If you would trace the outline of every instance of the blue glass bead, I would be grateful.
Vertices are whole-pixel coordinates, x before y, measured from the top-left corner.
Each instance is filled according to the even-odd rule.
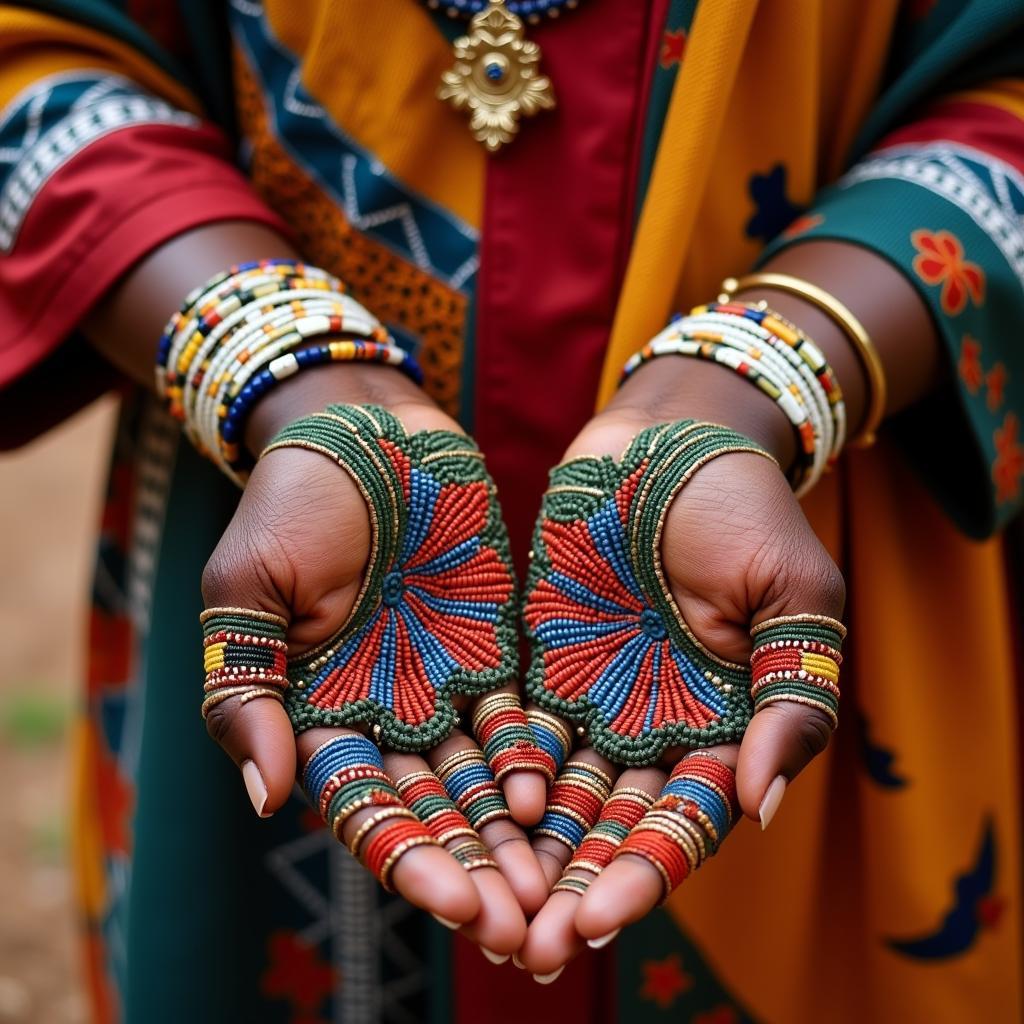
[[[486,66],[485,71],[486,77],[493,82],[500,82],[504,76],[504,69],[496,62],[491,62]]]
[[[664,622],[660,613],[652,608],[647,608],[641,613],[639,621],[640,627],[644,634],[650,638],[659,641],[665,639],[667,632]]]
[[[385,606],[392,608],[396,607],[401,601],[404,593],[404,580],[401,572],[396,570],[389,573],[385,576],[382,585],[382,600]]]

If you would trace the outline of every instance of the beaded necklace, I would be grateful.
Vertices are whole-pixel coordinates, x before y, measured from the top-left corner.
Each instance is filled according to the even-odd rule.
[[[443,9],[451,18],[470,17],[469,32],[453,42],[454,66],[443,74],[438,93],[439,98],[449,101],[455,109],[469,111],[471,134],[492,153],[513,139],[518,132],[520,118],[555,106],[555,98],[550,80],[538,71],[542,52],[537,44],[525,38],[524,20],[532,24],[539,23],[543,16],[558,17],[562,11],[575,8],[580,0],[424,0],[431,9]]]

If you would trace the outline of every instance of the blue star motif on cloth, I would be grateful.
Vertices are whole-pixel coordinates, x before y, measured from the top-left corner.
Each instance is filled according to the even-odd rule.
[[[749,181],[748,190],[755,207],[755,212],[744,228],[748,237],[759,239],[766,244],[774,238],[804,211],[805,207],[792,203],[787,196],[787,168],[779,162],[765,174],[753,174]]]

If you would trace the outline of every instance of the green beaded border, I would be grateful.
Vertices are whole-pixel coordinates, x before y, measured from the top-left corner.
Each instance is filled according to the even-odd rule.
[[[377,405],[330,405],[321,413],[295,421],[279,433],[263,453],[283,447],[300,447],[322,453],[350,475],[370,508],[372,535],[371,554],[361,590],[348,619],[328,641],[289,661],[289,686],[284,703],[296,733],[315,727],[347,727],[363,723],[375,727],[375,739],[393,750],[412,752],[430,748],[446,737],[459,719],[451,698],[454,694],[478,696],[518,679],[518,629],[519,609],[514,568],[495,486],[471,437],[450,431],[430,430],[409,434],[399,419]],[[419,726],[401,722],[392,711],[367,697],[338,709],[319,709],[306,702],[303,691],[317,675],[314,665],[342,645],[368,621],[381,602],[383,580],[400,551],[409,512],[401,496],[401,483],[390,462],[379,455],[379,441],[392,442],[416,465],[444,484],[484,482],[488,487],[488,516],[480,537],[482,545],[492,547],[509,572],[513,589],[509,600],[499,608],[495,631],[502,662],[494,669],[456,671],[435,693],[434,714]]]
[[[532,652],[526,679],[527,693],[537,704],[584,727],[595,749],[616,763],[640,767],[657,762],[668,748],[676,745],[696,748],[740,740],[754,711],[749,693],[751,677],[749,666],[730,662],[715,655],[694,636],[673,598],[660,566],[660,543],[666,513],[678,491],[709,461],[726,453],[749,452],[772,459],[766,451],[746,436],[714,424],[686,420],[646,428],[634,438],[618,462],[610,457],[584,456],[554,468],[535,529],[526,587],[527,595],[552,568],[540,532],[545,518],[564,523],[588,519],[646,459],[650,465],[631,502],[627,535],[633,568],[644,596],[661,614],[671,641],[701,667],[708,682],[722,694],[726,708],[720,719],[703,729],[676,722],[634,737],[625,737],[609,729],[601,710],[584,697],[571,701],[556,696],[544,687],[543,645],[525,622],[523,627]]]

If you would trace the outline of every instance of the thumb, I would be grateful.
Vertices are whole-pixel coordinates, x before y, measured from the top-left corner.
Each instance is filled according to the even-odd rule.
[[[837,720],[839,646],[845,630],[833,617],[841,613],[846,589],[838,570],[827,556],[816,560],[819,569],[784,590],[782,596],[755,616],[752,693],[756,710],[741,743],[737,769],[737,794],[743,812],[766,828],[777,810],[787,786],[828,745]],[[780,574],[783,582],[792,574]]]

